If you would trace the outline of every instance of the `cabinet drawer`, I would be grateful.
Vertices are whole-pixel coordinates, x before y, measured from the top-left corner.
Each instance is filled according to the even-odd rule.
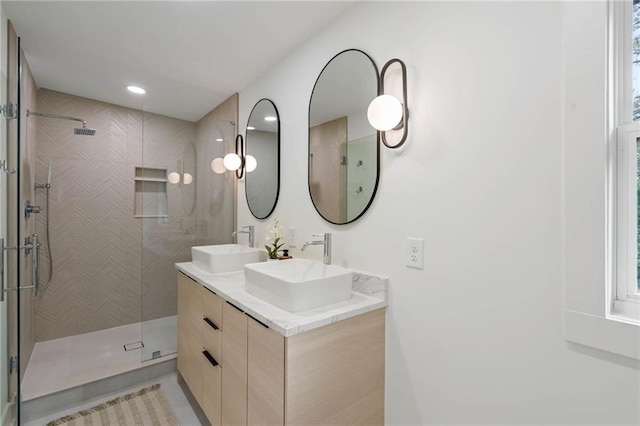
[[[222,359],[222,331],[219,329],[214,329],[211,325],[204,321],[202,321],[202,345],[205,351],[206,350],[215,358],[217,362],[221,363]]]
[[[223,324],[222,325],[223,319],[222,313],[223,299],[204,286],[202,286],[200,292],[200,298],[202,301],[202,308],[203,316],[207,318],[218,327],[222,330]]]
[[[202,408],[207,418],[212,426],[219,426],[221,423],[221,397],[222,393],[221,382],[221,369],[220,365],[214,366],[211,360],[210,360],[202,353],[203,379],[203,387]],[[218,361],[218,358],[212,357],[217,361]]]

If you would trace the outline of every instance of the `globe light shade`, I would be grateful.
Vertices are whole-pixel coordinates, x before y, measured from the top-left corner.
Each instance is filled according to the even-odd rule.
[[[246,163],[246,170],[247,172],[251,172],[255,170],[257,166],[257,162],[256,158],[250,155],[247,155],[245,159]]]
[[[240,168],[242,162],[240,158],[237,154],[233,153],[230,153],[224,156],[223,163],[224,165],[227,170],[234,171]]]
[[[183,181],[184,185],[188,185],[192,183],[193,179],[193,177],[192,175],[188,173],[184,173],[183,177]]]
[[[175,172],[170,172],[167,177],[168,181],[172,184],[178,184],[180,181],[180,176],[179,174]]]
[[[401,123],[403,116],[403,107],[401,102],[393,96],[389,95],[382,95],[375,98],[370,104],[368,108],[367,115],[370,124],[376,129],[380,131],[388,131],[394,129]]]
[[[218,174],[222,174],[226,172],[227,170],[225,166],[224,167],[224,162],[222,158],[215,158],[211,163],[211,167],[212,171]]]

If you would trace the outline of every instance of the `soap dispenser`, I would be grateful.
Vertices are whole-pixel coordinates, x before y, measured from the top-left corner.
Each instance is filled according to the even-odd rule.
[[[279,257],[279,260],[285,260],[290,259],[293,257],[288,254],[289,250],[287,249],[283,249],[282,252],[282,256]]]

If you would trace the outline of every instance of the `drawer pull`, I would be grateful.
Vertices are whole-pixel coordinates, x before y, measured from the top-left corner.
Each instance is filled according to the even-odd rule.
[[[207,350],[204,350],[202,353],[207,359],[214,367],[219,365],[218,363],[213,357]]]
[[[219,327],[212,321],[209,318],[205,317],[202,319],[210,326],[215,330],[219,330]]]

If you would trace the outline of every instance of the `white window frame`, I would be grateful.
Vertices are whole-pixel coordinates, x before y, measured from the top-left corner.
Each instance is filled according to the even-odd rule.
[[[637,141],[640,137],[640,123],[633,123],[632,74],[632,44],[633,0],[626,1],[610,1],[608,9],[608,101],[609,155],[607,176],[609,180],[607,198],[609,217],[607,230],[610,235],[607,239],[609,278],[607,296],[608,316],[617,320],[640,324],[640,296],[637,292],[637,173]]]
[[[640,324],[640,295],[637,290],[637,238],[638,233],[637,224],[637,145],[640,138],[640,123],[634,123],[618,127],[615,139],[616,155],[610,165],[614,169],[610,175],[616,177],[609,203],[615,204],[616,214],[611,216],[614,221],[609,229],[616,234],[611,240],[614,245],[615,270],[612,275],[610,316],[615,319]]]
[[[624,83],[624,60],[627,56],[621,44],[625,39],[624,30],[630,31],[631,25],[621,30],[624,8],[632,4],[611,0],[607,2],[563,2],[564,74],[564,140],[563,226],[564,336],[569,341],[634,359],[640,360],[640,324],[622,312],[617,283],[617,214],[618,210],[616,193],[617,183],[617,128],[625,122],[624,116],[631,118],[631,105],[621,98],[625,87],[632,87]]]

